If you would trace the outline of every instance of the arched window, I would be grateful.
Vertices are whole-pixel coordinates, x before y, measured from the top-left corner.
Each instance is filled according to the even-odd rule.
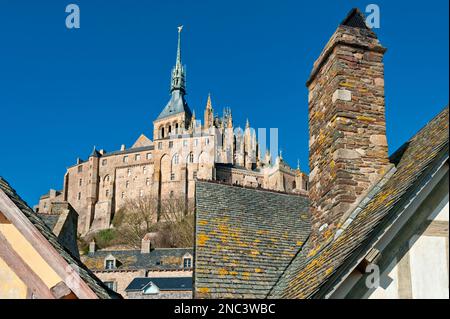
[[[293,181],[292,186],[293,189],[296,189],[296,183],[297,182]]]
[[[173,161],[172,161],[174,165],[178,165],[179,163],[179,155],[177,154],[176,153],[173,157]]]
[[[161,127],[160,130],[160,138],[164,138],[164,127]]]
[[[194,154],[192,153],[190,153],[188,159],[189,163],[194,163]]]

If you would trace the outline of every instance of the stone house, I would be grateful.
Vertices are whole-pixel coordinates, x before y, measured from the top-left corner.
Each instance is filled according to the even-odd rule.
[[[142,241],[142,245],[141,250],[120,249],[114,250],[109,249],[103,250],[95,250],[95,242],[91,242],[90,246],[89,253],[80,258],[83,262],[106,286],[120,294],[125,298],[129,297],[126,288],[137,278],[191,278],[192,282],[193,258],[193,252],[192,248],[151,248],[150,240],[146,236]],[[162,298],[163,294],[158,297]]]
[[[4,179],[0,178],[0,299],[100,299],[121,298],[118,294],[109,289],[72,254],[73,253],[62,244],[72,244],[61,237],[57,237],[38,215],[25,203],[15,191]],[[58,226],[60,220],[57,220],[55,228],[63,232],[65,228],[69,227],[73,219],[69,218],[67,222],[62,223]],[[60,216],[62,221],[64,221],[63,215],[70,216],[70,211],[65,209]]]
[[[174,196],[182,198],[186,206],[193,205],[195,193],[195,183],[197,179],[212,180],[219,180],[226,183],[298,193],[306,193],[308,188],[308,177],[299,168],[293,169],[279,156],[273,160],[265,146],[258,143],[255,130],[251,128],[248,120],[244,130],[234,125],[231,111],[228,107],[220,117],[215,113],[210,96],[208,96],[202,124],[191,110],[185,98],[186,92],[186,85],[185,71],[181,61],[181,27],[178,34],[178,45],[176,63],[172,73],[170,92],[170,100],[153,123],[153,140],[142,134],[130,149],[123,146],[118,151],[108,152],[94,148],[87,160],[78,159],[75,165],[69,167],[64,177],[63,187],[61,191],[51,191],[46,195],[42,196],[35,210],[41,213],[48,213],[52,202],[68,202],[79,215],[79,232],[84,235],[91,231],[110,228],[113,215],[123,206],[126,201],[149,195],[160,200]]]
[[[308,195],[297,195],[245,188],[206,181],[197,183],[194,298],[389,298],[398,299],[421,298],[449,298],[449,258],[448,254],[449,196],[449,107],[445,108],[401,147],[389,156],[386,134],[383,55],[387,51],[380,43],[375,33],[366,26],[364,15],[357,9],[353,9],[338,27],[315,63],[307,84],[309,91],[309,123],[310,129],[309,156],[310,168]]]

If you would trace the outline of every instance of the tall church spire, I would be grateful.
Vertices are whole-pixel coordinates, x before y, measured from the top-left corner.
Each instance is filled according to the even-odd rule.
[[[213,109],[212,107],[211,96],[212,95],[208,94],[207,102],[204,114],[204,127],[207,128],[213,126],[214,118]]]
[[[182,25],[178,27],[178,40],[177,55],[175,67],[174,67],[172,72],[171,91],[172,92],[176,90],[180,91],[183,95],[184,94],[186,93],[185,82],[185,72],[181,62],[181,34],[183,27]]]

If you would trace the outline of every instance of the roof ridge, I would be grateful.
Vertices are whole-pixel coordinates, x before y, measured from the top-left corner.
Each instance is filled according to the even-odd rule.
[[[227,182],[223,182],[218,180],[197,179],[197,182],[202,183],[212,184],[216,184],[231,187],[242,189],[245,189],[257,191],[272,193],[283,195],[292,196],[296,196],[300,197],[309,198],[310,197],[305,194],[299,193],[292,193],[280,191],[269,189],[257,187],[248,186],[233,184]]]

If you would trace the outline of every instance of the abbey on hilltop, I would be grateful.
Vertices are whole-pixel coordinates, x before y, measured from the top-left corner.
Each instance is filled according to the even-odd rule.
[[[53,203],[68,202],[79,213],[78,230],[82,235],[94,230],[109,228],[115,212],[123,206],[126,200],[147,196],[153,196],[159,199],[172,196],[180,196],[189,204],[194,198],[196,179],[211,180],[248,187],[263,188],[284,192],[306,194],[308,186],[308,176],[299,169],[292,169],[279,155],[273,162],[269,152],[262,155],[257,141],[255,132],[247,121],[245,129],[234,128],[231,110],[226,108],[222,117],[215,116],[210,95],[205,107],[203,124],[196,120],[195,113],[191,111],[185,98],[186,92],[186,80],[184,67],[181,61],[181,35],[182,27],[179,27],[176,63],[171,76],[170,100],[154,122],[153,141],[144,135],[140,136],[131,148],[127,149],[123,145],[119,151],[109,152],[95,149],[86,161],[78,159],[76,164],[68,168],[64,178],[63,190],[59,191],[52,190],[41,198],[34,210],[44,214],[52,214]]]

